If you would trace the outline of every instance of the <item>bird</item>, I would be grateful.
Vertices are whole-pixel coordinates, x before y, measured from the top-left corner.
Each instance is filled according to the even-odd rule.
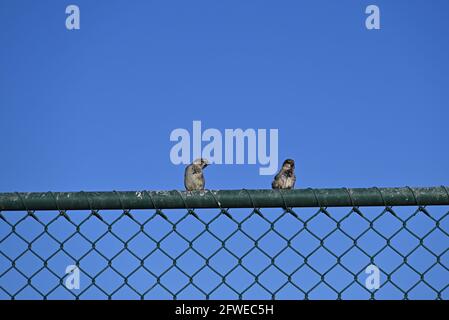
[[[293,189],[296,181],[296,177],[294,171],[295,167],[295,163],[294,160],[290,159],[286,159],[283,164],[282,167],[279,172],[274,178],[273,182],[272,183],[272,189]]]
[[[204,190],[205,184],[205,180],[203,172],[203,169],[209,165],[208,159],[200,158],[195,160],[189,165],[185,168],[184,184],[187,191]]]

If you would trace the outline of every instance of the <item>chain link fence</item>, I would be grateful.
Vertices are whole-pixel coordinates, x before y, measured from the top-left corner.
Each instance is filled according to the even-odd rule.
[[[402,188],[273,190],[253,190],[182,192],[38,193],[16,193],[0,194],[0,299],[449,299],[449,196],[448,187]],[[371,270],[379,270],[378,288],[366,285],[377,274]]]

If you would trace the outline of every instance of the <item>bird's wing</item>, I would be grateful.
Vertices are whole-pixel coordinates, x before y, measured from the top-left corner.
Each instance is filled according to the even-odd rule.
[[[280,187],[279,185],[279,181],[281,173],[280,171],[275,177],[272,183],[272,189],[276,189]]]

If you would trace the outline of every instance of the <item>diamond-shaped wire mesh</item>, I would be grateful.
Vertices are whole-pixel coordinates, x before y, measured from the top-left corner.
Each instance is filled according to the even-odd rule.
[[[447,206],[398,207],[260,209],[134,210],[0,212],[0,299],[6,299],[444,299],[449,299],[449,210]],[[370,290],[365,283],[369,275],[365,271],[370,264],[380,268],[380,288]],[[78,266],[81,276],[79,289],[68,289],[66,269],[69,265]]]

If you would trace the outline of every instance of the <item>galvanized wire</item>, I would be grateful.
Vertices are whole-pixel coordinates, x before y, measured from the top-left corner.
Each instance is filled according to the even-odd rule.
[[[87,299],[92,298],[117,299],[224,299],[320,299],[449,299],[449,193],[446,187],[438,187],[436,200],[440,206],[434,205],[431,195],[407,187],[400,190],[409,206],[394,205],[394,197],[385,198],[385,189],[373,188],[378,197],[374,207],[364,206],[357,189],[342,189],[338,191],[339,197],[345,197],[346,207],[328,205],[333,195],[323,197],[324,191],[309,189],[307,195],[315,204],[309,208],[290,207],[295,200],[288,191],[273,191],[279,208],[261,208],[257,190],[240,190],[238,195],[247,194],[247,209],[222,207],[231,203],[228,197],[220,197],[220,192],[208,192],[212,200],[208,205],[212,209],[198,209],[191,205],[200,202],[204,194],[177,192],[170,194],[184,209],[174,209],[160,198],[160,194],[146,191],[135,193],[138,199],[146,199],[145,205],[152,209],[129,209],[127,194],[116,192],[118,210],[102,209],[94,195],[86,193],[73,194],[77,201],[72,211],[57,193],[39,194],[42,198],[51,199],[50,211],[36,210],[36,197],[29,194],[7,194],[9,200],[0,202],[0,269],[0,299]],[[379,289],[369,289],[365,283],[366,275],[365,270],[368,265],[376,265],[381,270],[381,280]],[[81,287],[75,290],[66,288],[66,265],[78,266],[81,276]],[[78,211],[81,202],[87,211]]]

